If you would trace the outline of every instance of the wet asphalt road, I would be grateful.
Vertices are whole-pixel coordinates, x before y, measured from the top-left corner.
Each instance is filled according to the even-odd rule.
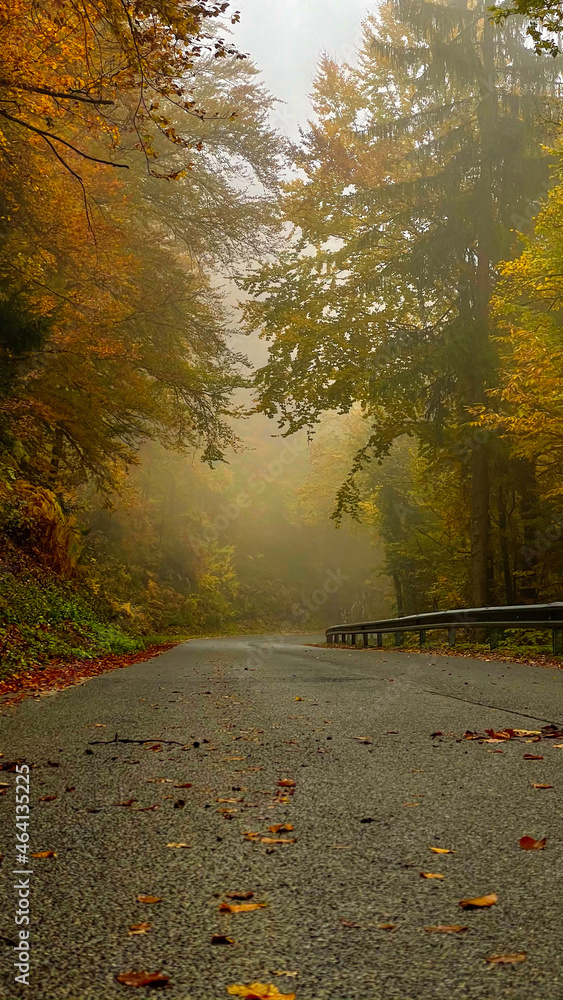
[[[562,1000],[561,952],[563,913],[561,800],[563,747],[514,741],[497,745],[430,736],[509,726],[535,730],[546,722],[563,723],[563,672],[525,666],[408,653],[336,650],[306,646],[315,637],[287,636],[198,640],[179,646],[156,659],[92,679],[86,684],[0,710],[0,748],[4,762],[21,757],[32,764],[31,850],[55,850],[57,857],[33,861],[31,986],[18,988],[13,982],[14,940],[14,773],[0,773],[11,788],[0,799],[2,1000],[111,1000],[152,995],[153,990],[118,985],[116,973],[161,969],[174,985],[161,993],[171,1000],[222,1000],[229,984],[262,981],[302,1000]],[[266,907],[244,914],[219,912],[228,891],[249,892]],[[489,909],[462,913],[459,899],[496,891],[499,903]],[[297,842],[273,845],[244,838],[244,830],[271,837],[268,826],[287,823],[295,828],[277,835]],[[526,963],[488,966],[486,956],[526,951]],[[546,850],[523,852],[517,845],[522,834],[548,838]],[[453,935],[426,933],[424,926],[466,924],[468,932]],[[90,743],[115,736],[154,743]],[[152,925],[146,934],[128,935],[129,926],[144,922]],[[211,945],[212,934],[231,936],[233,944]],[[159,903],[137,903],[139,893],[162,897]],[[455,849],[443,857],[429,852],[429,845]],[[278,783],[282,778],[296,781],[294,795]],[[420,878],[419,871],[444,874],[443,880]],[[554,789],[534,790],[531,782],[552,784]],[[543,760],[524,760],[525,751],[543,755]],[[190,848],[169,848],[171,842],[189,843]]]

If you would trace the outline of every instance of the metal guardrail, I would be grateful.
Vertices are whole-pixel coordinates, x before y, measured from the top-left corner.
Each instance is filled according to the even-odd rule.
[[[442,611],[401,617],[379,621],[337,625],[326,629],[326,643],[339,642],[345,643],[348,636],[351,645],[355,645],[358,636],[363,636],[363,646],[369,646],[369,635],[376,635],[377,647],[383,647],[383,634],[395,633],[395,645],[402,646],[405,632],[419,631],[419,645],[424,646],[428,630],[447,629],[449,645],[454,646],[456,642],[456,629],[485,628],[489,630],[490,649],[496,649],[505,630],[529,628],[552,630],[553,653],[563,654],[563,602],[554,602],[549,604],[491,607]]]

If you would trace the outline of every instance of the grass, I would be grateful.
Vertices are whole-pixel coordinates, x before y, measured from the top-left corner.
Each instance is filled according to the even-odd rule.
[[[0,678],[33,666],[43,665],[50,661],[67,661],[86,660],[108,653],[125,654],[142,649],[147,642],[144,638],[127,631],[118,621],[112,620],[112,609],[107,601],[49,574],[25,573],[21,575],[6,573],[0,580]]]

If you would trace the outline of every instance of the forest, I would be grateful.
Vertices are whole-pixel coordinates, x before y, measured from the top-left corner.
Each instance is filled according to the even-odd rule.
[[[236,45],[237,10],[226,3],[152,0],[8,0],[0,15],[0,671],[137,651],[160,637],[275,631],[297,632],[346,620],[442,609],[560,600],[563,541],[563,102],[558,5],[522,0],[493,9],[474,0],[385,0],[365,18],[357,57],[347,63],[322,54],[312,84],[310,116],[295,143],[271,126],[276,99],[261,82],[260,67]]]

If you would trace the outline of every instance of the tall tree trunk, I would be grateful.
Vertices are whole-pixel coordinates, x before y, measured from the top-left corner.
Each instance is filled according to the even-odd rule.
[[[488,562],[489,540],[489,471],[488,452],[485,446],[474,448],[471,458],[471,599],[474,608],[488,605]]]
[[[510,605],[514,604],[515,600],[514,583],[510,562],[510,554],[507,529],[507,516],[506,503],[503,486],[499,484],[497,497],[498,511],[499,535],[499,541],[506,603]]]
[[[495,84],[494,36],[489,16],[485,14],[483,21],[481,54],[483,75],[478,116],[480,135],[480,174],[476,189],[476,210],[478,214],[478,235],[476,251],[475,306],[472,346],[474,350],[473,367],[472,405],[486,403],[486,389],[489,359],[489,304],[491,293],[491,263],[494,258],[495,230],[492,173],[492,144],[497,114]],[[486,441],[474,446],[471,457],[471,599],[474,606],[487,606],[489,599],[488,586],[489,538],[489,458],[490,444]]]
[[[401,580],[399,574],[393,571],[392,578],[394,584],[397,608],[397,615],[402,616],[404,612],[404,606],[402,586]]]

